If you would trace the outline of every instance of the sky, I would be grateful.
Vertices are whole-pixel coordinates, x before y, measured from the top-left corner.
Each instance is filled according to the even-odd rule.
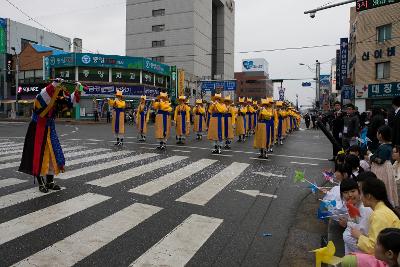
[[[236,0],[235,21],[235,71],[241,71],[241,61],[245,58],[265,58],[269,63],[270,79],[304,79],[311,82],[316,73],[298,63],[304,63],[315,69],[315,60],[322,62],[321,69],[321,74],[330,74],[330,59],[334,58],[337,46],[309,49],[254,53],[243,54],[238,52],[295,47],[338,44],[340,37],[348,37],[350,5],[328,9],[317,13],[315,18],[311,19],[309,15],[303,15],[304,11],[316,8],[329,3],[343,2],[340,0],[306,0],[302,1],[294,0]],[[88,50],[106,54],[125,55],[125,20],[126,12],[124,0],[9,0],[53,32],[72,38],[77,37],[83,39],[83,48]],[[309,105],[315,97],[315,87],[301,87],[301,81],[285,81],[286,99],[295,102],[296,93],[299,97],[299,105]],[[0,17],[5,17],[37,27],[42,28],[17,10],[4,0],[0,0]],[[277,84],[274,94],[277,99]]]

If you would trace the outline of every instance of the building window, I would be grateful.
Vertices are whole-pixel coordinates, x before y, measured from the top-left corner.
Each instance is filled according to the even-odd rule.
[[[164,31],[165,27],[165,25],[163,24],[161,25],[156,25],[152,26],[152,30],[153,32],[157,32]]]
[[[152,47],[164,47],[165,45],[165,40],[162,40],[158,41],[152,41]]]
[[[377,63],[376,66],[376,79],[386,79],[390,78],[390,62],[383,62],[381,63]]]
[[[159,9],[155,10],[152,10],[152,15],[153,17],[160,16],[164,16],[165,14],[165,9]]]
[[[158,62],[162,63],[166,61],[165,60],[164,56],[159,56],[155,57],[152,57],[152,60]]]
[[[386,25],[382,25],[384,26],[377,27],[377,41],[379,42],[383,42],[391,39],[392,31],[392,24],[388,24]]]

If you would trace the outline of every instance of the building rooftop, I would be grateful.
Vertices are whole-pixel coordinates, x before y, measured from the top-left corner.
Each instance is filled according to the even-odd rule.
[[[45,45],[35,44],[31,44],[31,45],[36,51],[40,53],[45,52],[52,52],[53,55],[59,55],[65,54],[69,53],[55,48],[44,46]]]

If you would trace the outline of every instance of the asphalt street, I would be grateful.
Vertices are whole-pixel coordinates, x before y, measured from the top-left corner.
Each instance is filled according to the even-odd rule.
[[[293,182],[294,170],[304,170],[307,179],[323,184],[322,170],[331,168],[332,164],[326,160],[331,156],[331,144],[320,131],[302,129],[289,136],[284,145],[276,147],[268,160],[257,160],[258,153],[252,146],[253,137],[245,143],[234,142],[230,151],[223,151],[223,155],[211,155],[211,143],[204,136],[202,141],[196,141],[194,135],[188,138],[186,145],[177,145],[174,139],[169,139],[167,151],[161,152],[156,150],[157,143],[153,138],[151,125],[147,143],[138,143],[135,127],[128,124],[124,147],[116,148],[110,125],[103,124],[89,125],[57,124],[57,131],[67,159],[66,170],[56,181],[64,190],[41,194],[30,176],[17,172],[24,139],[28,124],[23,122],[0,122],[0,266],[118,266],[279,266],[289,229],[294,222],[300,202],[310,192],[306,184]]]

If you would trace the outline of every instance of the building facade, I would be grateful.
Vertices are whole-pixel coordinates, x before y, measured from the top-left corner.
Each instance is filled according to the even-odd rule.
[[[127,0],[126,9],[126,56],[134,55],[149,58],[155,61],[177,66],[180,70],[184,68],[187,81],[197,81],[201,79],[233,79],[234,69],[234,35],[235,5],[234,1],[210,0]]]
[[[250,97],[255,100],[259,100],[262,98],[273,97],[273,84],[271,80],[269,80],[269,75],[261,72],[252,73],[248,72],[236,72],[235,74],[236,84],[237,82],[236,95],[238,97]]]
[[[350,23],[349,54],[349,77],[355,88],[355,103],[361,112],[376,106],[390,108],[392,98],[396,96],[400,96],[400,25],[399,21],[400,7],[400,3],[397,3],[356,13],[355,7],[351,9]]]

